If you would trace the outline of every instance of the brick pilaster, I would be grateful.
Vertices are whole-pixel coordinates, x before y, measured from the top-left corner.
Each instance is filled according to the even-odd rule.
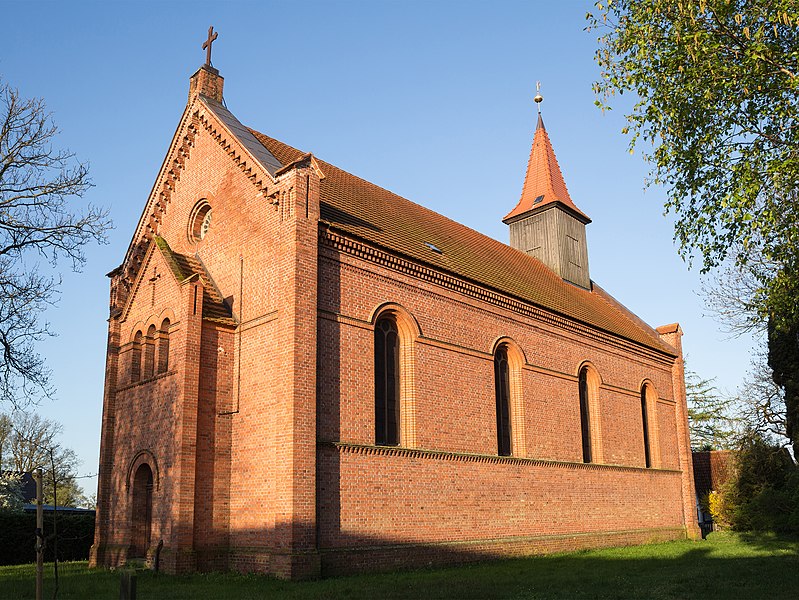
[[[684,362],[681,340],[683,332],[678,323],[670,326],[659,327],[657,330],[663,340],[670,344],[677,350],[678,355],[672,367],[672,376],[674,400],[676,404],[677,436],[679,463],[681,472],[684,522],[688,538],[698,539],[702,537],[698,527],[692,458],[688,422],[687,399],[685,383]]]
[[[275,486],[276,490],[275,546],[277,552],[272,561],[274,573],[281,577],[297,579],[318,576],[320,569],[316,532],[316,398],[318,230],[319,208],[319,180],[308,158],[280,176],[279,225],[280,250],[278,256],[281,287],[274,364],[279,382],[278,412],[274,415],[277,434]]]
[[[108,322],[107,352],[105,372],[102,423],[102,429],[98,475],[97,502],[94,542],[91,548],[89,564],[93,567],[109,564],[110,557],[106,557],[106,547],[109,543],[110,527],[112,516],[110,503],[112,484],[112,476],[114,465],[116,407],[115,402],[118,374],[120,339],[120,322],[113,313]],[[112,281],[112,294],[111,307],[114,312],[114,282]]]
[[[182,291],[183,303],[181,318],[180,339],[183,356],[180,378],[180,393],[175,407],[176,423],[174,454],[174,490],[172,500],[173,525],[170,540],[165,542],[169,550],[169,570],[180,572],[195,570],[193,547],[195,486],[198,402],[202,327],[202,314],[204,287],[201,281],[196,278],[184,284]]]

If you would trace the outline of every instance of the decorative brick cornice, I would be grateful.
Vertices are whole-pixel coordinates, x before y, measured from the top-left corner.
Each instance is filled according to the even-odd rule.
[[[179,181],[181,174],[196,143],[196,137],[200,130],[205,130],[264,197],[268,203],[276,204],[276,200],[269,198],[265,181],[269,181],[271,177],[267,172],[257,167],[257,162],[246,155],[239,142],[226,129],[198,97],[186,109],[152,190],[123,263],[123,287],[117,289],[115,299],[118,305],[123,304],[140,268],[150,242],[159,232],[161,221]]]
[[[590,338],[600,343],[610,345],[628,352],[632,352],[669,366],[674,362],[672,357],[611,333],[569,318],[493,290],[459,277],[451,275],[422,263],[416,262],[332,230],[326,226],[321,226],[319,230],[320,243],[336,251],[378,264],[418,279],[423,280],[533,319],[553,327],[568,331],[573,334]]]
[[[432,450],[385,446],[374,446],[341,442],[319,441],[318,446],[333,448],[340,453],[366,455],[389,456],[403,458],[426,459],[456,462],[468,462],[511,465],[522,465],[577,470],[621,471],[630,472],[642,472],[667,475],[681,473],[681,471],[663,468],[657,469],[633,466],[560,461],[522,457],[502,456]]]
[[[185,114],[173,140],[150,196],[122,265],[121,271],[112,271],[111,275],[122,275],[122,287],[117,286],[115,297],[116,307],[123,306],[130,291],[145,257],[148,247],[154,236],[158,234],[163,216],[170,202],[178,181],[194,146],[198,129],[197,117],[190,118]],[[112,315],[115,310],[112,305]]]

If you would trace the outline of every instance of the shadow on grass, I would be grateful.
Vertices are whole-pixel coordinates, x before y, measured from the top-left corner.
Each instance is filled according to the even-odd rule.
[[[259,576],[214,573],[188,576],[166,576],[147,572],[139,573],[138,599],[235,599],[276,598],[298,599],[337,598],[347,599],[372,598],[402,599],[409,598],[570,598],[641,598],[668,599],[795,598],[799,587],[799,540],[766,535],[742,535],[721,533],[701,542],[686,541],[636,547],[609,549],[490,562],[459,567],[335,578],[319,581],[292,583]],[[67,563],[62,566],[60,599],[119,597],[119,572],[87,570],[86,563]],[[4,598],[33,598],[33,565],[0,568],[0,595]],[[45,595],[50,598],[52,591],[51,570],[48,570]]]

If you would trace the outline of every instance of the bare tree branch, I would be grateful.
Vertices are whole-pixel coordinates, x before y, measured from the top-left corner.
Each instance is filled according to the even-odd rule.
[[[88,242],[106,243],[105,235],[111,224],[106,211],[90,205],[82,209],[72,206],[92,186],[87,165],[76,161],[74,153],[53,147],[58,131],[41,98],[23,99],[16,90],[0,81],[0,400],[17,407],[54,394],[44,360],[35,351],[36,343],[52,334],[47,324],[40,322],[42,312],[56,301],[60,280],[42,268],[39,261],[49,264],[50,273],[61,260],[67,260],[75,271],[85,264],[83,249]]]

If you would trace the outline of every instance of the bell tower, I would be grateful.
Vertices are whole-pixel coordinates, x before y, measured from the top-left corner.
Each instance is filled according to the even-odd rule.
[[[534,100],[538,106],[538,119],[520,202],[503,220],[510,228],[510,245],[537,258],[566,281],[586,289],[591,289],[585,226],[592,221],[571,200],[541,116],[540,105],[543,98],[538,92]]]

